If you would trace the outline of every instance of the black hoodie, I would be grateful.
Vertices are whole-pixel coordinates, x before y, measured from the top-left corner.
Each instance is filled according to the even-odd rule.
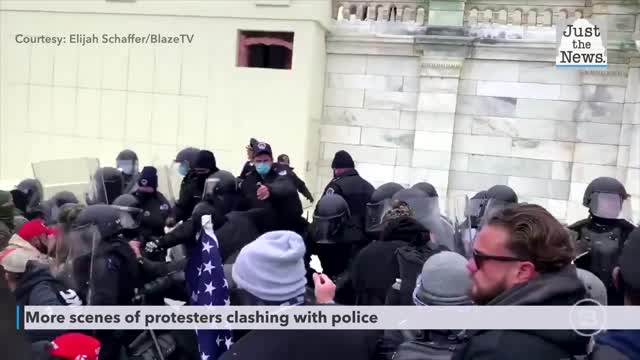
[[[470,332],[471,339],[466,346],[456,351],[453,360],[505,360],[509,359],[528,360],[552,360],[571,359],[576,356],[585,355],[590,338],[582,336],[571,330],[481,330]],[[531,281],[518,285],[495,298],[489,305],[507,306],[520,305],[570,306],[585,298],[586,291],[584,286],[577,276],[574,265],[569,265],[559,272],[543,274]]]
[[[28,261],[26,270],[19,279],[14,293],[17,303],[22,306],[62,306],[67,305],[59,295],[59,291],[63,291],[64,287],[61,283],[52,276],[47,265],[41,264],[34,261]],[[50,341],[60,334],[65,332],[61,330],[41,330],[37,331],[27,331],[26,335],[31,342],[34,342],[46,340]]]

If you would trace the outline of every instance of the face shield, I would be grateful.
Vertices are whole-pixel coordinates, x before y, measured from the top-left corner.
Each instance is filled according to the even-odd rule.
[[[138,162],[133,160],[117,160],[116,162],[116,166],[123,174],[131,176],[132,175],[136,174],[138,171]]]
[[[96,249],[102,240],[98,226],[87,225],[85,226],[74,228],[67,233],[64,238],[64,247],[66,251],[66,257],[62,263],[58,266],[57,278],[62,281],[65,285],[74,290],[84,299],[87,305],[91,304],[90,300],[94,292],[94,284],[93,280],[94,268],[94,264]]]
[[[390,199],[385,199],[381,201],[376,203],[367,203],[366,208],[365,228],[367,232],[371,232],[378,228],[382,222],[383,217],[386,212],[391,208],[392,200]]]
[[[594,216],[606,219],[618,219],[623,209],[623,204],[624,202],[622,198],[619,194],[611,193],[604,193],[596,192],[591,195],[591,199],[589,205],[589,210]]]
[[[202,195],[202,199],[204,200],[208,200],[209,201],[214,199],[217,194],[216,195],[216,191],[219,181],[220,183],[220,179],[216,178],[208,178],[205,182]]]
[[[446,220],[442,218],[440,214],[439,199],[435,197],[415,197],[417,198],[402,199],[401,201],[406,202],[413,212],[413,217],[430,232],[431,240],[438,245],[443,246],[450,250],[454,250],[454,231],[452,226]]]
[[[313,237],[317,243],[336,243],[336,240],[349,240],[347,239],[343,239],[337,235],[339,234],[343,227],[346,215],[344,213],[329,217],[314,216],[313,225]]]

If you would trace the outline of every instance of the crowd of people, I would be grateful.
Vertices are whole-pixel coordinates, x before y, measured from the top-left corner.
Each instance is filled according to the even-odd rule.
[[[84,200],[65,190],[45,200],[39,180],[27,178],[10,191],[0,191],[0,263],[4,281],[19,305],[164,305],[167,298],[195,305],[308,305],[312,304],[450,306],[573,305],[588,297],[604,305],[640,305],[640,230],[619,216],[629,195],[618,179],[599,177],[587,187],[583,203],[590,216],[567,228],[542,207],[519,202],[517,194],[508,186],[496,185],[467,199],[463,218],[449,219],[440,212],[438,191],[429,183],[418,183],[409,188],[391,182],[376,188],[359,175],[353,159],[346,151],[337,151],[332,163],[333,177],[316,203],[311,223],[304,218],[299,193],[313,203],[313,196],[291,166],[287,154],[274,158],[270,144],[252,138],[247,147],[247,160],[238,176],[218,168],[212,151],[186,147],[173,159],[182,181],[175,203],[158,190],[158,170],[148,165],[140,169],[137,154],[127,149],[116,157],[116,166],[97,169]],[[62,330],[25,332],[36,359],[205,359],[335,359],[455,360],[500,359],[640,359],[640,330],[610,330],[589,338],[570,330],[425,330],[387,330],[230,331],[216,333],[184,331],[93,331],[83,334]],[[323,269],[320,274],[309,265],[313,254],[319,258]],[[200,288],[205,277],[209,283],[206,291]]]

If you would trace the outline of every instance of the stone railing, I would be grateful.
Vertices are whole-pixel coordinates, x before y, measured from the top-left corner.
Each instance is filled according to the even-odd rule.
[[[375,21],[382,22],[411,23],[419,25],[424,25],[427,21],[427,15],[426,2],[420,1],[397,1],[392,3],[384,2],[360,1],[345,1],[335,3],[335,13],[334,18],[339,21]]]
[[[500,7],[468,3],[465,7],[469,10],[465,11],[465,25],[472,26],[479,24],[495,24],[521,26],[535,26],[546,27],[554,25],[560,20],[574,18],[588,18],[591,14],[590,8],[572,8],[548,7],[531,7],[527,6],[513,7]]]

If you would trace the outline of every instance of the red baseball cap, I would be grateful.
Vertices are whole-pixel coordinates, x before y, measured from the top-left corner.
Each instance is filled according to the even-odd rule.
[[[45,226],[42,221],[38,220],[31,220],[19,228],[16,234],[23,239],[29,242],[34,238],[43,234],[50,235],[57,235],[59,232],[59,230],[55,228]]]
[[[49,354],[55,357],[67,360],[73,360],[77,359],[88,360],[97,360],[100,349],[100,343],[96,338],[79,333],[66,333],[55,338],[50,344]]]

